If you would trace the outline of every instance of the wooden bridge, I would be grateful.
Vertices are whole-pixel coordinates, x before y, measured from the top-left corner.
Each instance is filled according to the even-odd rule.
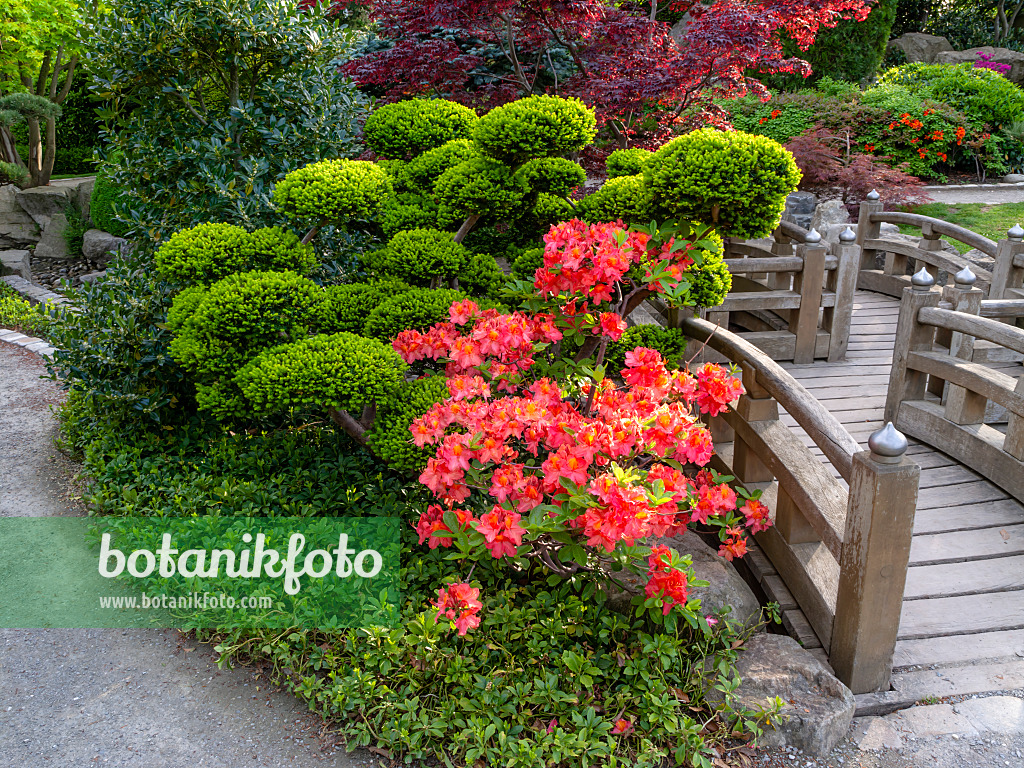
[[[707,343],[701,359],[729,359],[740,366],[747,393],[711,425],[718,446],[717,467],[750,488],[762,488],[776,525],[760,535],[747,561],[750,580],[781,605],[786,629],[827,663],[858,694],[859,713],[890,711],[927,697],[1024,687],[1024,357],[1024,234],[1017,227],[998,243],[937,219],[884,211],[876,199],[863,204],[858,225],[829,250],[816,235],[784,223],[771,241],[731,242],[726,260],[737,279],[726,303],[701,320],[662,310],[664,320],[678,325],[694,340]],[[970,269],[964,257],[942,250],[941,236],[962,241],[996,259],[994,270]],[[920,226],[923,235],[918,246],[880,236],[880,224],[887,222]],[[890,420],[898,430],[882,430]]]

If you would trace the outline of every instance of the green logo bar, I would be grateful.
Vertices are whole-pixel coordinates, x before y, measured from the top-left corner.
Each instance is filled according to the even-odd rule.
[[[281,628],[336,629],[396,625],[399,612],[399,520],[392,518],[247,518],[206,516],[183,518],[0,518],[0,628],[168,628],[191,629]]]

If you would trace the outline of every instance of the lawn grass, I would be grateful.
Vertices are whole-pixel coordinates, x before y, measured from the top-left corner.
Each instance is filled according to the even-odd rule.
[[[1024,203],[1010,203],[991,205],[979,203],[965,204],[931,203],[912,207],[911,212],[936,218],[961,226],[996,241],[1004,239],[1008,230],[1018,223],[1024,224]],[[901,225],[900,232],[910,235],[920,236],[920,229],[916,227]],[[952,243],[963,254],[972,247],[949,238],[942,238]]]

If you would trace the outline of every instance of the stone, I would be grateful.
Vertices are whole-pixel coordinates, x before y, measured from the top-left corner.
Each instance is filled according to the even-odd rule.
[[[890,722],[881,717],[865,717],[855,720],[850,736],[855,745],[862,751],[878,751],[886,748],[893,749],[900,749],[903,745],[903,738]]]
[[[95,282],[105,277],[106,273],[106,269],[101,271],[96,271],[81,275],[78,279],[82,284]]]
[[[953,51],[953,47],[946,38],[922,33],[909,33],[888,42],[888,48],[902,50],[908,62],[914,62],[935,63],[938,55],[943,52]]]
[[[128,241],[99,229],[89,229],[84,233],[82,251],[84,256],[90,260],[99,262],[106,261],[114,256],[125,253],[129,247]]]
[[[785,716],[775,729],[766,729],[758,744],[769,747],[795,747],[813,756],[824,756],[847,736],[856,706],[853,694],[817,659],[788,635],[758,634],[746,642],[735,668],[741,683],[734,693],[739,705],[751,708],[767,705],[769,700],[778,697],[785,703],[780,713]],[[722,693],[712,690],[707,699],[721,701]]]
[[[30,260],[31,252],[27,250],[2,250],[0,253],[0,275],[15,275],[31,281],[31,271]]]
[[[33,245],[40,239],[39,228],[35,221],[21,206],[18,202],[16,196],[18,188],[12,185],[0,186],[0,248],[22,248]]]
[[[91,198],[95,182],[95,177],[90,177],[82,182],[77,188],[77,200],[76,205],[82,218],[86,223],[91,225]]]
[[[880,237],[887,237],[893,234],[900,234],[898,225],[887,222],[880,223]]]
[[[936,704],[909,708],[886,718],[898,728],[907,732],[910,737],[915,739],[956,734],[963,736],[977,736],[978,731],[967,717],[957,713],[950,704]]]
[[[849,212],[841,200],[827,200],[818,204],[815,208],[811,222],[811,227],[823,234],[830,227],[841,224],[847,224],[851,222]]]
[[[948,64],[975,63],[979,58],[979,54],[985,54],[992,63],[1004,64],[1011,68],[1004,76],[1009,80],[1018,84],[1024,83],[1024,53],[1003,48],[996,48],[988,46],[958,51],[949,50],[938,53],[934,59],[934,63]]]
[[[787,198],[783,218],[805,229],[810,229],[812,219],[818,203],[818,197],[812,193],[799,191],[791,193]]]
[[[25,212],[29,214],[44,233],[54,214],[66,215],[70,210],[76,210],[71,192],[72,188],[65,185],[54,185],[25,189],[16,193],[17,200]]]
[[[973,264],[978,266],[991,272],[995,264],[995,259],[987,254],[977,249],[972,249],[963,254],[963,257]]]
[[[755,625],[760,621],[761,607],[759,601],[744,580],[730,563],[717,555],[716,551],[703,542],[697,534],[687,530],[682,536],[661,538],[648,543],[655,545],[665,545],[684,555],[690,555],[693,563],[693,570],[697,579],[710,582],[708,587],[693,588],[689,593],[691,597],[701,598],[702,610],[705,614],[717,613],[728,607],[732,608],[728,619],[749,628]],[[643,594],[647,579],[642,576],[626,572],[620,572],[615,576],[626,588],[609,587],[609,606],[614,610],[627,613],[633,595]]]
[[[1017,184],[1024,183],[1024,174],[1007,174],[1000,180],[1004,183],[1012,183]]]
[[[818,230],[822,235],[824,242],[831,244],[837,244],[840,240],[840,234],[845,231],[848,227],[856,231],[856,223],[840,223],[830,225],[824,230],[820,229]]]
[[[988,698],[970,699],[954,705],[955,711],[971,723],[981,733],[992,732],[1007,736],[1024,734],[1024,700],[1011,696],[993,696]]]
[[[70,253],[67,243],[64,237],[64,232],[68,225],[67,215],[61,213],[53,213],[49,218],[47,225],[43,229],[42,236],[33,254],[38,258],[67,260],[76,257]]]

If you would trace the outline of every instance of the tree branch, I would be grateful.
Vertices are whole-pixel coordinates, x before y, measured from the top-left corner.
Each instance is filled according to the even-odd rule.
[[[479,214],[471,214],[464,222],[456,234],[454,240],[457,245],[462,242],[482,216]]]
[[[341,409],[331,408],[328,412],[330,417],[334,423],[357,442],[365,447],[369,447],[369,442],[366,436],[366,428],[350,414],[346,411]]]

